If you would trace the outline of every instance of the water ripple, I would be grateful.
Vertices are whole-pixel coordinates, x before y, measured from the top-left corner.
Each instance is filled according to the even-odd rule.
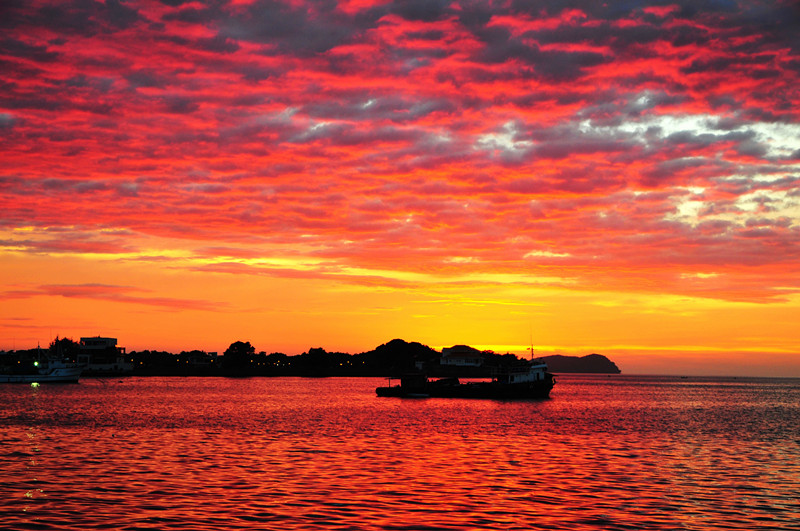
[[[35,391],[22,387],[0,387],[0,398],[6,406],[0,414],[0,528],[9,529],[305,530],[309,529],[384,530],[526,529],[619,530],[800,529],[800,509],[795,490],[799,482],[800,391],[795,381],[730,382],[562,377],[552,400],[524,402],[378,399],[373,395],[378,379],[126,379],[105,385],[43,386]]]

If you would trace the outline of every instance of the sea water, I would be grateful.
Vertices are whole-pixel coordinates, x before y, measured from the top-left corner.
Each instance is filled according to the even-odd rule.
[[[82,379],[77,385],[0,385],[0,529],[306,530],[597,529],[800,529],[800,379],[741,379],[563,375],[548,400],[518,401],[378,398],[373,390],[386,381],[376,378],[158,378]]]

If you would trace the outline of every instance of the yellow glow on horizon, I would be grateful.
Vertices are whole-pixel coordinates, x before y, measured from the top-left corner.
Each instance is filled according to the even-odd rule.
[[[592,289],[554,277],[541,278],[534,275],[452,270],[428,273],[345,266],[316,257],[234,258],[196,256],[191,245],[164,250],[162,240],[140,252],[126,255],[59,253],[56,271],[50,255],[6,251],[0,261],[0,275],[11,280],[4,288],[14,302],[0,307],[0,349],[48,340],[52,334],[73,337],[98,334],[116,337],[130,350],[150,348],[177,351],[196,348],[220,353],[234,340],[249,340],[260,350],[297,354],[313,346],[356,354],[398,337],[438,348],[464,343],[479,349],[528,356],[528,339],[531,334],[535,355],[583,355],[594,352],[608,356],[627,372],[634,366],[640,372],[672,370],[659,362],[693,355],[719,361],[736,351],[743,361],[769,354],[790,367],[800,348],[795,324],[800,320],[800,295],[790,287],[781,292],[782,300],[769,303],[734,301],[676,294]],[[230,261],[265,269],[264,274],[209,273],[196,267]],[[269,268],[303,271],[299,278],[270,273]],[[142,263],[140,259],[150,253],[165,258]]]

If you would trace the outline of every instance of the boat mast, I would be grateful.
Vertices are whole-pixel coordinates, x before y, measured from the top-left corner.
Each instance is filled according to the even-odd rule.
[[[529,322],[529,340],[530,344],[529,348],[530,354],[530,361],[532,362],[534,358],[533,352],[534,352],[532,340],[532,328]]]

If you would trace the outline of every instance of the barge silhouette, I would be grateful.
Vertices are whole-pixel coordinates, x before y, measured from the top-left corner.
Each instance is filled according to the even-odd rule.
[[[468,382],[461,383],[458,378],[452,377],[436,379],[429,379],[424,374],[416,373],[400,376],[400,385],[391,385],[376,388],[376,395],[382,397],[421,398],[433,397],[438,398],[517,399],[547,399],[555,383],[552,373],[547,372],[547,366],[544,362],[535,360],[524,364],[497,370],[490,381]]]

